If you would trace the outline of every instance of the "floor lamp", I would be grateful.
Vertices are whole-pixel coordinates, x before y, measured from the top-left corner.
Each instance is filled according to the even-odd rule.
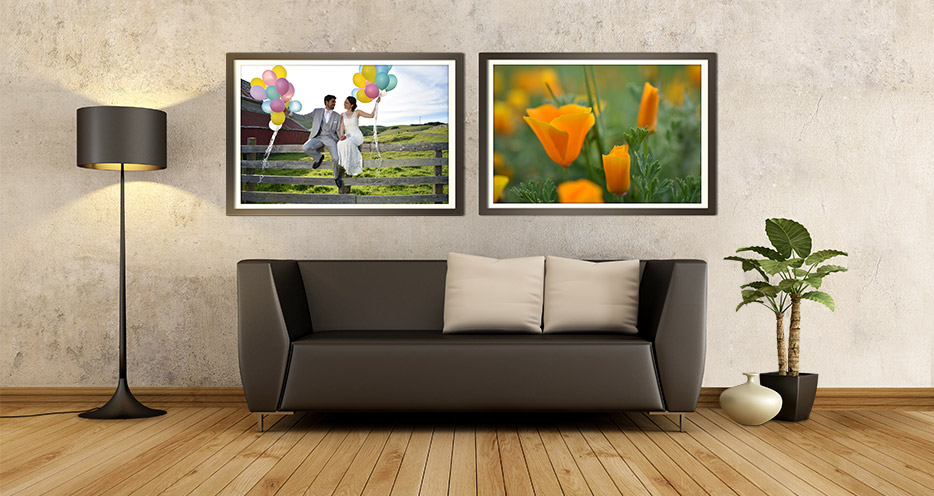
[[[126,348],[126,311],[125,218],[125,171],[140,171],[166,169],[166,115],[163,111],[134,107],[98,106],[77,109],[77,165],[83,168],[120,171],[120,244],[119,267],[120,271],[119,290],[119,376],[117,388],[111,399],[103,407],[78,415],[83,418],[100,419],[119,419],[151,417],[166,414],[164,410],[151,409],[140,403],[131,393],[127,383]]]

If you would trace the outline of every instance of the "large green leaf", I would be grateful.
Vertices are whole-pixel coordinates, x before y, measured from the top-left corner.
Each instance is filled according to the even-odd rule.
[[[745,273],[751,270],[758,270],[765,278],[765,275],[760,268],[760,261],[755,259],[751,259],[735,256],[729,256],[724,258],[724,260],[738,261],[742,263],[742,268]]]
[[[755,281],[748,283],[741,286],[741,288],[747,288],[760,289],[764,287],[772,287],[768,282],[764,281]]]
[[[814,275],[806,278],[804,280],[806,283],[816,289],[819,289],[822,283],[822,277]]]
[[[786,259],[792,256],[792,251],[803,257],[807,257],[810,253],[812,245],[812,240],[807,230],[800,224],[790,219],[774,218],[766,220],[765,227],[766,233],[770,241],[776,250]]]
[[[831,273],[840,272],[846,272],[848,269],[844,267],[836,265],[826,265],[820,267],[815,270],[813,274],[820,277],[823,277]]]
[[[739,253],[747,251],[751,251],[761,255],[769,259],[777,261],[782,261],[787,257],[782,257],[782,255],[776,251],[767,247],[757,246],[749,246],[737,250],[737,253]]]
[[[801,299],[806,299],[814,301],[821,303],[833,311],[835,307],[834,301],[830,295],[826,293],[818,291],[812,291],[801,295]]]
[[[784,279],[779,282],[778,287],[782,291],[790,293],[799,281],[796,279]]]
[[[829,249],[827,250],[823,250],[817,251],[811,254],[806,258],[805,263],[808,265],[813,265],[821,263],[831,258],[838,256],[848,256],[848,253],[842,251]]]
[[[788,261],[760,260],[759,264],[764,271],[770,275],[774,275],[784,271],[788,268]]]

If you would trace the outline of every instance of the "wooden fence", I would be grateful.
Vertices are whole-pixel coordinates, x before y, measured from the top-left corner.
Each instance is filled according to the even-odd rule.
[[[268,202],[277,203],[322,204],[387,204],[410,203],[448,203],[448,197],[443,188],[450,180],[441,167],[448,165],[448,158],[443,157],[443,151],[448,149],[448,142],[388,143],[379,145],[380,152],[405,151],[434,151],[434,158],[376,159],[365,159],[363,165],[364,169],[396,167],[433,167],[433,175],[398,177],[347,177],[343,179],[344,185],[336,194],[264,192],[255,191],[255,183],[269,184],[318,185],[336,186],[333,176],[322,177],[288,176],[262,174],[262,158],[267,146],[255,144],[255,138],[249,138],[248,145],[241,145],[241,202],[246,203]],[[433,185],[433,194],[397,195],[356,195],[350,193],[350,186],[404,185],[424,185]],[[312,169],[313,160],[268,160],[265,169]],[[301,145],[275,145],[270,155],[286,153],[303,153]],[[371,143],[364,143],[361,147],[362,152],[375,151]],[[319,170],[331,170],[331,161],[323,161]],[[339,176],[344,177],[344,172],[341,168]]]

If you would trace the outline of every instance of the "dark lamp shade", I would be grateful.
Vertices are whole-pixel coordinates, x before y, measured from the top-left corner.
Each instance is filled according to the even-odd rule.
[[[123,163],[124,170],[131,171],[166,169],[166,113],[162,111],[136,107],[98,106],[77,109],[77,166],[86,168],[105,170],[120,170]]]

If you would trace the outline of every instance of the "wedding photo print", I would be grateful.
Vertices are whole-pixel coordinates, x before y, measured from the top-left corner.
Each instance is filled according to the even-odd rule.
[[[480,214],[585,214],[679,215],[716,213],[715,136],[716,54],[532,54],[480,53],[481,91],[481,166]]]
[[[269,54],[228,53],[228,214],[243,215],[357,215],[457,215],[462,213],[460,148],[462,132],[459,122],[463,55],[457,54]]]

